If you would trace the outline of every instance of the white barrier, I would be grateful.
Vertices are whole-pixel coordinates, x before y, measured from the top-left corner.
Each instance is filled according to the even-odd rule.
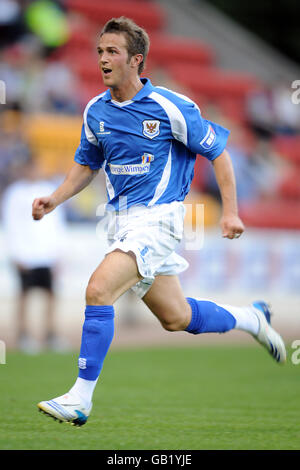
[[[240,239],[232,240],[223,239],[219,230],[205,230],[203,249],[190,251],[184,250],[184,240],[178,251],[189,261],[190,266],[180,277],[186,295],[194,297],[212,299],[220,303],[242,305],[261,298],[271,302],[276,312],[275,321],[293,340],[300,339],[300,254],[299,233],[276,231],[248,230]],[[76,342],[80,340],[81,325],[83,320],[85,290],[89,277],[104,257],[106,246],[105,236],[96,236],[96,225],[70,225],[67,230],[62,257],[56,279],[58,329],[68,333],[73,332],[76,336]],[[18,282],[8,258],[3,243],[3,236],[0,230],[0,294],[1,304],[0,329],[6,334],[2,336],[9,346],[13,343],[15,314],[15,300],[18,287]],[[126,294],[116,304],[117,322],[129,320],[157,326],[158,322],[140,300]],[[43,327],[42,304],[37,294],[30,312],[30,326],[37,331]],[[134,342],[137,335],[132,333],[130,341]],[[165,331],[161,337],[165,342]],[[155,335],[160,334],[156,329]]]
[[[239,239],[231,240],[223,239],[219,230],[206,230],[202,249],[185,250],[185,240],[183,240],[178,251],[183,256],[189,261],[190,267],[181,276],[182,283],[189,291],[222,292],[234,291],[248,293],[262,292],[268,294],[296,295],[300,293],[300,232],[249,230]],[[63,254],[58,268],[57,285],[57,291],[60,295],[80,298],[83,294],[87,282],[91,274],[104,257],[105,250],[107,245],[105,235],[101,236],[101,232],[96,235],[96,225],[69,225],[65,238]],[[6,253],[1,230],[0,231],[0,296],[14,296],[17,286],[15,275]]]

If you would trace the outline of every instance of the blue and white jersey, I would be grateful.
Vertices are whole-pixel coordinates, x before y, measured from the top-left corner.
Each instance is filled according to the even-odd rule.
[[[229,131],[221,126],[203,118],[197,105],[186,97],[161,87],[154,87],[147,78],[142,78],[143,87],[131,100],[120,103],[112,100],[110,89],[92,99],[84,111],[81,141],[75,155],[75,161],[80,164],[87,165],[93,170],[103,168],[106,178],[106,186],[109,204],[119,211],[119,198],[126,197],[126,208],[136,204],[148,206],[176,201],[183,201],[190,188],[193,177],[196,154],[200,154],[212,161],[222,153],[226,145]]]

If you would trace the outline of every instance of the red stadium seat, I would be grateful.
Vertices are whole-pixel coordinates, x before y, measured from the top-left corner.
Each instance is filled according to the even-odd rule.
[[[182,64],[168,65],[168,71],[174,79],[184,84],[196,93],[200,93],[212,98],[225,97],[245,98],[248,93],[253,89],[258,86],[258,80],[248,75],[237,72],[226,72],[216,68],[199,66],[192,64],[185,64],[183,67]]]
[[[132,19],[149,31],[157,31],[162,29],[165,24],[165,17],[164,12],[159,5],[153,2],[145,2],[138,0],[111,0],[106,2],[102,1],[97,2],[93,0],[65,0],[65,6],[69,9],[80,13],[94,22],[100,25],[105,23],[113,17],[119,17],[123,15]]]
[[[291,171],[288,175],[284,177],[280,184],[279,189],[279,193],[282,197],[286,198],[297,199],[300,201],[300,168],[296,168],[292,170]]]
[[[158,64],[164,66],[167,64],[180,63],[190,63],[204,65],[211,65],[214,60],[214,54],[211,48],[207,45],[194,40],[178,37],[156,34],[151,34],[150,39],[151,43],[150,47],[149,58]]]
[[[81,50],[84,49],[88,49],[88,50],[92,49],[93,45],[93,36],[90,31],[88,35],[86,30],[75,30],[77,31],[72,31],[71,35],[67,43],[67,45],[69,48]]]
[[[75,58],[73,58],[68,56],[64,58],[72,68],[78,75],[79,77],[84,78],[84,77],[89,78],[93,80],[101,77],[99,67],[97,61],[97,56],[92,54],[87,55],[80,55]]]
[[[254,204],[244,205],[240,208],[240,215],[245,225],[248,226],[264,228],[293,229],[300,229],[300,201],[279,200],[265,201],[259,202]]]
[[[300,136],[281,136],[273,139],[273,147],[275,151],[281,155],[281,156],[298,165],[300,165]]]
[[[219,96],[214,99],[215,104],[219,107],[222,114],[233,121],[244,125],[247,121],[247,116],[244,99],[239,97],[233,97],[229,96],[219,97]]]
[[[150,34],[150,44],[149,60],[158,65],[163,66],[168,63],[169,64],[181,62],[182,63],[191,63],[203,65],[212,65],[214,58],[214,54],[210,47],[206,45],[193,40],[188,40],[184,38],[158,34]],[[67,44],[63,46],[65,50],[75,52],[81,54],[90,52],[96,47],[98,28],[92,32],[84,30],[77,30],[72,32]]]

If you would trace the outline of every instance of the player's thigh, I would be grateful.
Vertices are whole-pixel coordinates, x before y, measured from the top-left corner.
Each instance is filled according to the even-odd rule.
[[[191,309],[186,299],[180,283],[178,277],[173,275],[158,275],[155,279],[151,287],[142,299],[155,316],[159,319],[163,326],[167,329],[173,330],[184,329],[189,324],[191,316]]]
[[[87,302],[90,304],[99,304],[108,305],[112,304],[127,290],[141,280],[141,277],[138,271],[137,265],[135,257],[132,253],[126,253],[119,250],[115,250],[107,255],[94,272],[89,281],[86,293]]]

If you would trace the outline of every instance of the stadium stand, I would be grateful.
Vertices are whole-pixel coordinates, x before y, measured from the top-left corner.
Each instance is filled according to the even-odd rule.
[[[289,229],[293,230],[300,229],[300,200],[293,201],[277,198],[269,201],[261,201],[247,205],[247,204],[240,208],[240,215],[245,225],[254,227],[265,228]]]
[[[258,86],[259,82],[252,77],[236,72],[224,72],[216,67],[203,67],[196,63],[192,63],[187,65],[182,66],[181,61],[176,64],[173,64],[168,67],[169,72],[180,82],[184,83],[196,92],[204,94],[212,99],[225,96],[228,97],[244,98],[253,88]]]
[[[93,22],[97,22],[103,24],[111,18],[121,16],[119,12],[123,15],[131,18],[149,31],[157,31],[161,30],[165,24],[165,19],[164,10],[159,5],[154,2],[134,0],[117,0],[106,2],[96,2],[93,0],[66,0],[65,5],[69,10],[80,13],[84,15]]]
[[[27,139],[34,152],[35,158],[38,159],[41,168],[45,174],[50,176],[56,173],[64,173],[71,166],[74,154],[78,145],[81,131],[82,120],[80,116],[48,115],[43,115],[39,114],[34,116],[26,122],[24,130]],[[61,129],[63,129],[63,138],[62,136]]]
[[[185,38],[167,35],[168,34],[151,34],[151,46],[149,56],[150,60],[156,64],[165,67],[172,64],[184,64],[185,67],[191,64],[206,66],[213,64],[215,59],[213,50],[208,45],[198,41],[196,42]]]
[[[279,194],[283,197],[281,198],[292,199],[300,199],[300,168],[292,168],[289,173],[286,177],[282,178],[279,189]]]
[[[286,159],[291,163],[300,168],[300,136],[278,136],[274,138],[273,143],[274,148],[282,157]]]

